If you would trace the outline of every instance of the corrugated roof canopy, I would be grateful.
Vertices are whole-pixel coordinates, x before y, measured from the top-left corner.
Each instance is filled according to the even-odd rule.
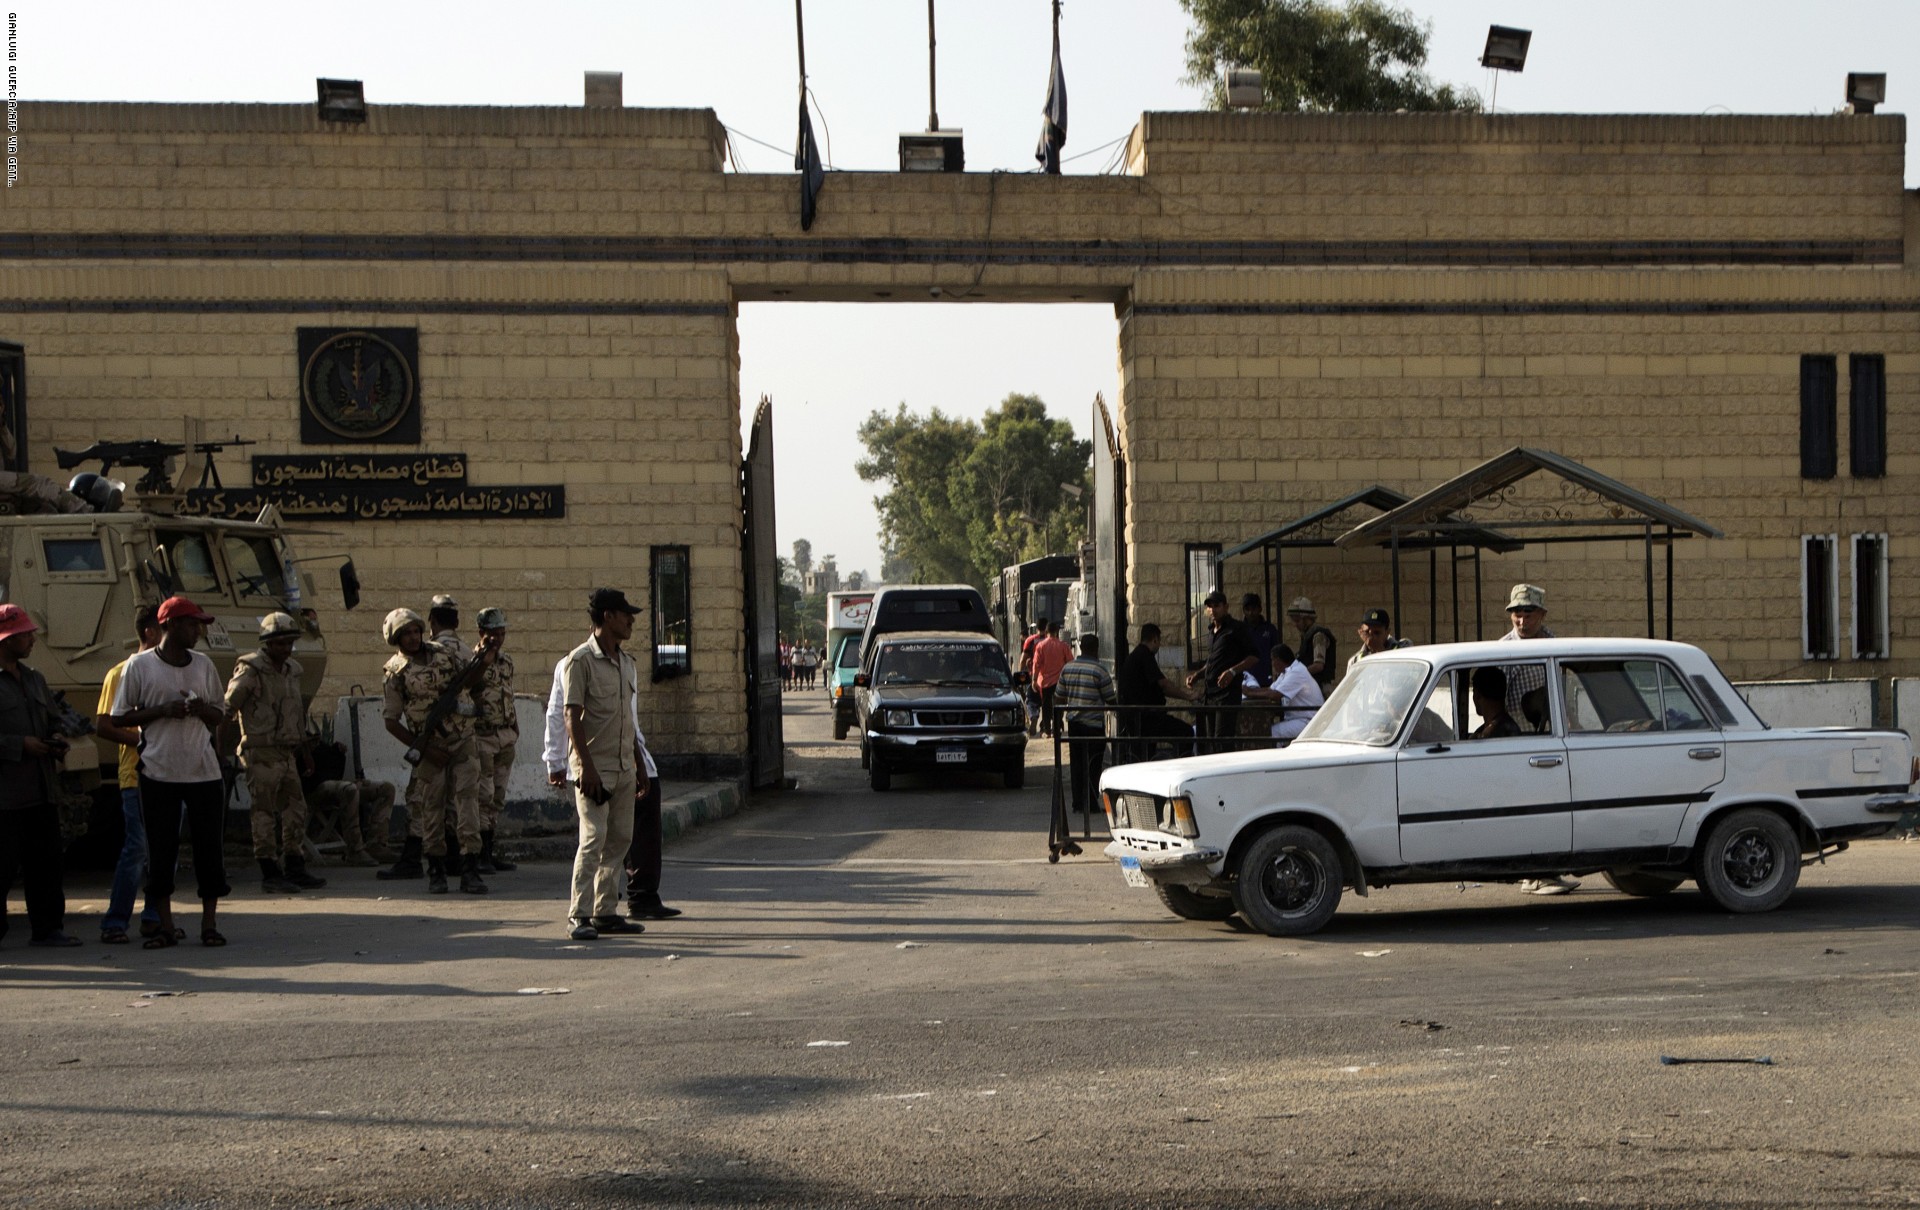
[[[1405,493],[1377,484],[1309,512],[1284,525],[1223,551],[1219,558],[1226,560],[1266,546],[1298,548],[1335,546],[1339,540],[1338,531],[1327,533],[1327,523],[1340,514],[1357,507],[1369,508],[1384,515],[1408,503],[1410,499]],[[1474,545],[1501,552],[1521,549],[1522,542],[1490,529],[1471,527],[1465,531],[1452,534],[1442,544]],[[1429,543],[1417,540],[1406,545],[1423,546]]]

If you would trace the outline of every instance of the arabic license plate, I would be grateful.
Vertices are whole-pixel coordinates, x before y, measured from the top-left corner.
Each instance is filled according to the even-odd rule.
[[[936,751],[936,764],[966,764],[968,758],[967,751],[961,748],[943,748]]]
[[[1123,877],[1128,886],[1146,888],[1151,885],[1150,881],[1141,869],[1138,859],[1133,856],[1127,855],[1120,858],[1120,866]]]
[[[206,637],[207,645],[210,649],[228,652],[235,650],[233,641],[224,623],[216,619],[208,623]]]

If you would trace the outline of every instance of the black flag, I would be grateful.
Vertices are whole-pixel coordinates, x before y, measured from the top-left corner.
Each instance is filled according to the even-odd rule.
[[[1049,85],[1043,112],[1043,130],[1035,155],[1045,174],[1060,174],[1060,152],[1067,139],[1068,115],[1067,93],[1060,55],[1059,30],[1059,5],[1056,1],[1054,9],[1053,47]]]
[[[803,93],[799,113],[799,142],[794,165],[801,173],[801,190],[800,213],[802,230],[809,230],[816,216],[818,194],[824,182],[824,170],[815,137],[811,125],[806,100]]]

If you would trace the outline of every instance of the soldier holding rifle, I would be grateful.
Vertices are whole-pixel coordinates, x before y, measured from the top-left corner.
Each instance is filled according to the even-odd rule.
[[[477,793],[479,766],[474,734],[475,707],[470,696],[497,655],[498,643],[480,642],[466,664],[425,638],[425,621],[414,611],[399,608],[386,615],[383,634],[397,652],[383,668],[384,719],[388,732],[407,747],[406,759],[414,769],[405,798],[413,821],[401,860],[381,877],[415,877],[424,845],[430,893],[448,892],[446,860],[446,787],[451,783],[456,830],[462,854],[460,890],[481,895],[488,890],[478,870],[481,844]]]

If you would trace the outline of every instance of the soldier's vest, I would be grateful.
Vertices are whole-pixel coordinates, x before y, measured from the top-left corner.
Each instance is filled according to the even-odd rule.
[[[397,682],[401,693],[404,715],[410,730],[416,731],[425,721],[435,702],[460,670],[462,663],[439,646],[428,645],[429,659],[423,663],[414,661],[397,652],[382,669],[389,684]],[[439,730],[439,735],[457,741],[470,737],[473,732],[473,718],[455,713],[448,715]]]
[[[514,669],[511,656],[502,652],[496,655],[494,663],[486,669],[478,695],[479,714],[475,730],[480,734],[491,734],[508,729],[517,729],[517,720],[514,708],[512,684]]]

